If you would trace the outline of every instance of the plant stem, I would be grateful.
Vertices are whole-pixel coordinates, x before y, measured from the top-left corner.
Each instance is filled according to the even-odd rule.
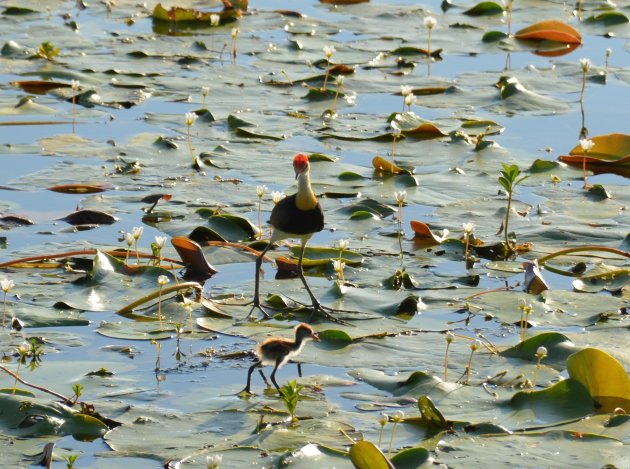
[[[6,326],[6,302],[7,292],[2,292],[4,293],[3,304],[2,326],[2,328],[5,328]]]
[[[392,140],[391,157],[391,161],[394,166],[395,163],[394,158],[395,152],[395,148],[396,136],[394,135]]]
[[[465,383],[467,386],[470,382],[470,375],[471,371],[472,363],[473,356],[475,352],[474,350],[471,350],[471,352],[468,363],[466,367],[466,379]]]
[[[469,233],[467,232],[464,234],[465,238],[465,265],[466,269],[468,269],[468,265],[469,245]]]
[[[44,387],[32,384],[24,380],[4,366],[0,364],[0,369],[8,374],[24,385],[52,395],[60,399],[65,403],[67,402],[71,402],[70,398]]]
[[[447,382],[448,380],[448,355],[450,346],[450,342],[447,342],[446,350],[445,354],[444,365],[444,381]]]
[[[543,266],[545,262],[553,258],[564,255],[571,254],[576,252],[591,251],[596,251],[609,252],[623,257],[630,258],[630,251],[624,251],[614,248],[604,246],[588,245],[571,248],[565,249],[547,255],[542,257],[538,261],[539,266]]]
[[[16,389],[18,380],[19,378],[19,373],[21,365],[21,361],[22,357],[20,357],[20,359],[18,362],[17,370],[16,371],[16,375],[14,383],[12,390],[12,394],[15,394]]]
[[[390,438],[389,444],[387,457],[388,459],[390,458],[392,449],[393,443],[396,427],[398,423],[397,421],[394,421]]]
[[[323,85],[322,89],[323,88],[325,91],[327,84],[327,83],[329,76],[330,64],[330,60],[331,59],[327,58],[327,65],[325,77]]]
[[[259,231],[258,235],[258,239],[261,239],[263,235],[262,224],[261,205],[261,200],[259,197],[258,204],[258,227]]]
[[[187,126],[187,138],[189,150],[191,155],[192,163],[193,167],[195,166],[195,162],[194,151],[192,146],[191,137],[191,129],[190,131],[191,125]]]
[[[541,358],[538,358],[537,361],[536,367],[534,373],[532,384],[532,387],[535,387],[537,382],[538,376],[541,360]]]
[[[512,191],[508,192],[508,200],[506,212],[505,216],[504,227],[505,243],[507,248],[511,250],[511,247],[509,241],[508,230],[509,218],[511,207],[512,195]]]
[[[585,126],[585,116],[584,103],[585,91],[586,85],[587,71],[583,70],[582,83],[581,91],[580,96],[580,105],[581,111],[582,125],[580,133],[580,138],[586,138],[588,133]]]
[[[162,287],[161,284],[159,288],[158,305],[158,315],[160,326],[160,331],[163,331],[163,326],[161,310],[161,301]]]

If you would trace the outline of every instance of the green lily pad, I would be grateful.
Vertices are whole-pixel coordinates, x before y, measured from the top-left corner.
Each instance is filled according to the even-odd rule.
[[[518,412],[526,414],[527,423],[537,425],[583,417],[591,413],[593,402],[587,390],[579,381],[572,379],[565,379],[546,389],[538,391],[521,391],[515,394],[510,401],[510,405]]]
[[[532,361],[536,361],[536,354],[540,346],[547,348],[547,356],[544,360],[544,363],[564,364],[566,358],[578,350],[568,337],[562,334],[555,332],[543,332],[527,339],[501,352],[502,356],[519,358],[525,360]]]
[[[339,249],[318,247],[311,247],[307,246],[304,252],[304,258],[310,261],[320,261],[324,264],[328,264],[331,259],[339,259],[340,255]],[[363,256],[356,252],[349,250],[344,250],[341,254],[341,259],[347,266],[359,266],[363,261]],[[292,246],[290,249],[291,253],[294,258],[298,258],[300,253],[301,248],[298,246]]]
[[[504,12],[504,8],[497,3],[489,1],[485,1],[479,3],[474,6],[463,12],[463,14],[470,16],[491,16],[501,14]]]

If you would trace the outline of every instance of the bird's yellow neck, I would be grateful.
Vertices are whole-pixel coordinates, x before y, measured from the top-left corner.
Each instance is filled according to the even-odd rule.
[[[296,196],[296,205],[299,210],[313,210],[317,205],[318,201],[312,189],[308,170],[307,170],[298,175],[298,188]]]

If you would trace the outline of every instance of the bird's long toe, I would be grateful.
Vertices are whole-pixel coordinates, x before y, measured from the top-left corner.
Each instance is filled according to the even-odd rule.
[[[248,314],[245,318],[247,320],[253,320],[252,317],[254,310],[258,310],[262,313],[266,320],[271,318],[271,316],[266,310],[263,306],[255,302],[254,303]]]

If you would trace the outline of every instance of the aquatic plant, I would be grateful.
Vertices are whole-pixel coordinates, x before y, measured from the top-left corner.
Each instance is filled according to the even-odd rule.
[[[515,188],[524,180],[529,176],[521,176],[521,171],[517,165],[509,165],[502,163],[503,169],[500,173],[498,180],[501,185],[505,190],[507,195],[507,205],[504,218],[502,222],[502,230],[504,231],[507,254],[514,250],[513,249],[509,239],[509,221],[511,210],[511,206]]]
[[[289,414],[290,414],[291,422],[295,422],[297,420],[296,413],[297,406],[299,402],[300,398],[300,392],[303,388],[303,386],[297,384],[297,380],[292,380],[283,385],[280,389],[280,396]]]
[[[323,47],[323,49],[327,65],[324,81],[322,88],[322,89],[326,89],[327,84],[329,77],[331,64],[330,60],[336,51],[335,47],[331,45],[328,45]]]
[[[5,328],[6,326],[6,322],[7,300],[7,294],[13,289],[15,285],[13,280],[6,278],[2,278],[0,281],[0,287],[3,292],[3,308],[2,323],[2,327]]]

